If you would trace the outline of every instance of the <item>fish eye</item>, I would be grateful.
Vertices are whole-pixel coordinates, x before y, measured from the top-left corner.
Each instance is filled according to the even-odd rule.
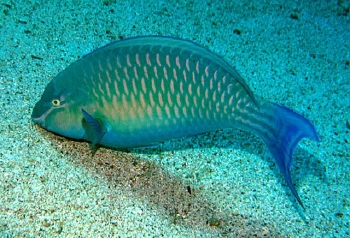
[[[56,107],[60,106],[60,100],[58,99],[53,99],[52,101],[52,105]]]

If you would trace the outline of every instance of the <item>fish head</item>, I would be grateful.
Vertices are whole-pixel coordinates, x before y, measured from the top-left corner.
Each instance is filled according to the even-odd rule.
[[[74,83],[70,84],[65,84],[61,81],[55,78],[47,86],[40,100],[36,104],[32,113],[32,121],[47,130],[63,136],[75,139],[81,139],[84,135],[85,132],[82,124],[83,116],[81,111],[83,98],[83,95],[78,93],[76,87],[74,87]],[[76,99],[80,97],[80,101]]]

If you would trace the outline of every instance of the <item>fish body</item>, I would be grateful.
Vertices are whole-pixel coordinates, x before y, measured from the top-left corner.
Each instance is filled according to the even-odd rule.
[[[219,56],[193,42],[171,37],[147,36],[131,38],[109,44],[96,50],[73,63],[55,77],[47,86],[39,102],[35,105],[32,116],[33,121],[48,130],[70,138],[88,140],[93,146],[100,145],[117,149],[151,145],[165,140],[191,136],[211,131],[234,127],[252,132],[262,138],[277,162],[293,194],[301,205],[301,201],[293,185],[290,174],[293,149],[303,137],[319,140],[312,124],[302,116],[282,106],[256,99],[252,92],[238,72]]]

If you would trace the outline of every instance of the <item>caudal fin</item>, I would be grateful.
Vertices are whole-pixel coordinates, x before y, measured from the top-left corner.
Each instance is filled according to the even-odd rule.
[[[262,119],[257,127],[257,132],[262,138],[269,149],[282,173],[292,193],[300,205],[304,208],[303,204],[294,186],[291,178],[290,169],[292,162],[293,149],[295,148],[300,140],[304,138],[308,138],[317,141],[319,140],[314,127],[306,118],[301,115],[296,113],[285,107],[272,103],[263,103],[259,111],[259,117]]]

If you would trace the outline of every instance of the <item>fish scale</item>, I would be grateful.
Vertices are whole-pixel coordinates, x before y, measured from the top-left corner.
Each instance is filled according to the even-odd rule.
[[[222,114],[220,108],[228,105],[228,100],[219,101],[218,98],[224,97],[225,93],[220,92],[220,88],[227,86],[227,82],[222,86],[222,78],[227,76],[218,75],[217,71],[211,70],[214,66],[199,62],[199,55],[194,55],[189,51],[173,50],[169,47],[155,46],[150,52],[146,47],[118,48],[113,51],[104,52],[94,56],[94,60],[90,64],[99,65],[100,71],[98,87],[100,92],[94,94],[95,98],[91,101],[102,102],[99,106],[114,114],[107,115],[116,123],[109,124],[110,130],[117,130],[122,123],[125,130],[130,132],[130,135],[126,135],[129,141],[133,137],[143,138],[142,143],[151,136],[146,134],[157,134],[159,130],[163,132],[159,140],[170,139],[162,137],[167,134],[173,138],[174,129],[178,130],[177,135],[179,137],[202,133],[211,129],[211,124],[215,124],[215,129],[220,129],[233,126],[229,122],[230,114]],[[179,88],[187,88],[186,93],[189,102],[195,106],[191,108],[181,102],[186,99]],[[119,101],[110,99],[110,92],[123,92],[126,96],[121,96]],[[199,120],[206,120],[201,128],[194,128],[193,132],[188,130],[188,126],[198,124]],[[208,92],[206,99],[204,91],[210,83],[218,86]],[[148,129],[139,131],[140,135],[135,132],[135,127]],[[235,100],[239,100],[240,95],[246,96],[248,95],[238,93]],[[123,104],[123,110],[114,110]],[[100,65],[108,65],[103,71]],[[217,128],[220,119],[222,128]],[[164,123],[160,120],[169,117]],[[87,79],[84,84],[89,85],[90,83]],[[155,141],[153,136],[149,144]],[[135,123],[130,123],[130,117]],[[115,62],[115,55],[119,56]],[[113,84],[116,80],[120,83]],[[184,66],[187,60],[187,68]],[[109,73],[113,69],[114,74]],[[134,144],[136,139],[132,139]],[[169,121],[170,117],[174,119]],[[237,84],[236,88],[241,85]]]
[[[293,150],[302,138],[319,139],[312,124],[304,117],[286,108],[273,103],[257,99],[237,71],[219,56],[193,42],[171,37],[148,36],[131,38],[109,44],[96,50],[73,63],[55,77],[47,86],[39,102],[35,105],[32,115],[33,121],[48,130],[67,137],[91,141],[93,149],[99,145],[118,149],[149,145],[171,139],[192,136],[206,132],[234,127],[252,132],[263,140],[275,159],[288,185],[299,204],[303,205],[292,182],[290,172]]]

